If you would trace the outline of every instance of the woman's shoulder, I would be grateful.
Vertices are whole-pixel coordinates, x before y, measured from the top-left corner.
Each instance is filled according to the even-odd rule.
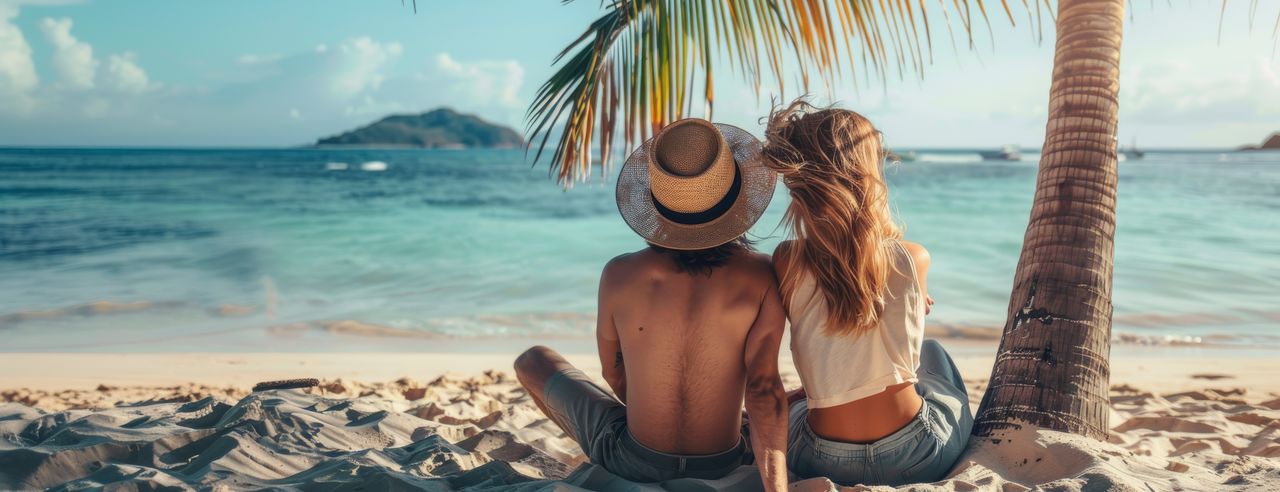
[[[775,262],[779,259],[785,259],[790,252],[795,243],[795,239],[789,239],[780,242],[774,249],[773,255]]]
[[[929,251],[922,245],[918,243],[902,240],[898,240],[898,242],[906,253],[911,261],[917,269],[926,269],[931,261],[931,257]]]
[[[784,240],[776,246],[772,255],[772,259],[773,267],[779,278],[784,276],[789,263],[788,261],[795,242],[794,240]]]

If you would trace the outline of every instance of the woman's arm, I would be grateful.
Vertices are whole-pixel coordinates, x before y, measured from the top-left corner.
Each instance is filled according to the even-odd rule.
[[[928,293],[927,286],[927,275],[931,260],[930,253],[920,244],[911,242],[903,241],[904,247],[911,256],[914,263],[918,281],[922,293],[926,299],[925,312],[928,315],[934,302]]]

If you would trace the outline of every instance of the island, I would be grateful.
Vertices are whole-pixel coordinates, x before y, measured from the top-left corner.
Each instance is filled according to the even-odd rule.
[[[1253,145],[1248,145],[1240,147],[1239,150],[1245,151],[1260,150],[1280,150],[1280,132],[1274,132],[1259,146]]]
[[[510,128],[488,122],[476,116],[457,112],[449,108],[441,108],[418,114],[404,114],[388,116],[369,125],[334,136],[318,139],[315,145],[319,147],[347,146],[382,147],[448,148],[456,149],[475,148],[518,148],[524,146],[524,140],[518,132]]]

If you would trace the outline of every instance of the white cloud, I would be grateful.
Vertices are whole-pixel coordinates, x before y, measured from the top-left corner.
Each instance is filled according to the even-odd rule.
[[[0,111],[8,110],[21,114],[29,113],[36,103],[30,93],[38,87],[39,81],[32,58],[30,46],[19,28],[10,21],[18,15],[17,6],[0,1]]]
[[[110,87],[120,92],[135,94],[147,91],[151,86],[148,75],[136,62],[136,54],[127,51],[121,54],[113,54],[108,59],[106,69],[106,79]]]
[[[54,48],[53,65],[63,80],[71,87],[77,89],[90,89],[94,87],[95,77],[99,62],[94,58],[92,46],[85,42],[79,40],[71,34],[72,20],[64,17],[59,19],[45,18],[40,22],[40,28],[43,32],[45,37]]]
[[[397,101],[378,101],[370,95],[365,95],[363,98],[354,104],[348,104],[344,110],[344,115],[351,116],[380,116],[392,113],[398,113],[407,111],[408,109],[405,105]]]
[[[282,55],[277,54],[261,55],[255,54],[245,54],[236,58],[236,63],[243,65],[263,65],[276,63],[282,59]]]
[[[102,118],[108,115],[110,107],[110,101],[104,98],[94,98],[83,105],[82,112],[86,118],[93,119]]]
[[[515,60],[493,61],[478,61],[465,63],[454,59],[447,53],[438,53],[435,60],[435,67],[455,82],[455,89],[467,95],[477,104],[496,104],[512,107],[520,107],[523,105],[518,92],[523,84],[524,68]]]
[[[23,33],[12,20],[17,17],[22,5],[60,5],[74,2],[62,0],[0,0],[0,112],[23,116],[22,121],[32,125],[37,121],[103,120],[118,117],[130,112],[130,106],[113,104],[122,95],[133,97],[161,86],[150,80],[145,70],[137,63],[135,54],[131,52],[110,55],[103,63],[95,56],[92,44],[72,34],[74,22],[71,18],[44,18],[35,24],[50,47],[50,62],[47,68],[57,75],[58,84],[41,84],[32,55],[32,51]]]
[[[495,121],[519,124],[523,109],[519,95],[526,73],[515,61],[459,60],[430,51],[417,51],[394,40],[372,36],[315,40],[297,52],[234,52],[224,55],[217,73],[197,83],[160,84],[149,69],[149,52],[105,52],[100,41],[86,34],[84,19],[73,14],[35,22],[39,46],[28,46],[16,27],[6,30],[18,11],[11,0],[0,0],[5,17],[0,18],[0,32],[10,35],[1,44],[25,63],[0,64],[0,83],[10,82],[13,73],[25,73],[22,84],[0,85],[0,113],[13,113],[13,93],[33,101],[33,109],[22,118],[0,117],[0,142],[106,144],[187,143],[222,144],[304,143],[319,136],[353,128],[390,113],[416,112],[447,105]],[[42,59],[32,62],[32,48]],[[200,115],[195,119],[179,117],[190,114]],[[83,70],[96,62],[96,70]],[[36,79],[38,74],[55,83]],[[399,63],[410,56],[413,63]]]
[[[370,90],[377,90],[387,78],[386,71],[393,62],[403,53],[403,46],[398,42],[380,43],[365,36],[346,40],[342,43],[330,54],[327,49],[317,49],[317,53],[331,57],[332,62],[336,71],[331,86],[333,92],[340,97],[352,97],[360,95]]]
[[[1171,121],[1194,121],[1201,124],[1252,121],[1273,122],[1280,112],[1280,73],[1280,62],[1257,56],[1247,68],[1230,71],[1205,70],[1200,66],[1182,60],[1141,65],[1121,78],[1121,115],[1128,115],[1145,122],[1164,123]]]

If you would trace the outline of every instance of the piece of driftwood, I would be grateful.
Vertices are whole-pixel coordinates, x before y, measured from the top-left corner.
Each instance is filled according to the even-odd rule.
[[[254,392],[283,389],[293,389],[314,387],[319,385],[319,380],[314,378],[303,378],[299,379],[293,379],[261,382],[255,385],[252,390]]]

